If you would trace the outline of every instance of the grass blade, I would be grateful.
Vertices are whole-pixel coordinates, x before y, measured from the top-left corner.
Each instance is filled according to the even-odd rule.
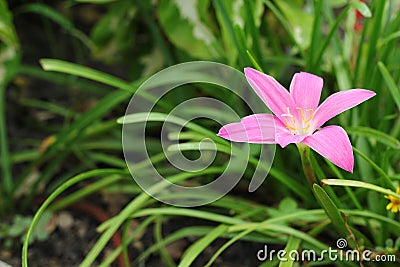
[[[127,175],[127,171],[123,171],[116,169],[100,169],[96,170],[90,171],[77,175],[66,182],[50,195],[42,205],[36,213],[27,232],[23,245],[22,254],[22,267],[28,267],[28,250],[29,240],[32,234],[34,229],[42,215],[54,199],[67,189],[73,185],[81,181],[94,177],[98,177],[100,176],[117,174],[122,175]]]
[[[215,228],[202,238],[189,247],[185,252],[180,263],[177,267],[190,267],[194,260],[199,256],[202,251],[215,240],[223,234],[227,232],[228,226],[224,225],[221,225]]]
[[[263,72],[264,72],[260,65],[259,64],[249,50],[246,51],[246,52],[249,58],[249,59],[253,65],[258,71]]]
[[[286,251],[285,255],[290,255],[290,252],[298,249],[299,246],[301,242],[301,239],[298,238],[291,235],[284,249],[285,253]],[[285,260],[280,262],[279,267],[292,267],[295,261],[294,258],[288,257],[287,259],[285,256]]]
[[[231,245],[235,242],[237,241],[248,234],[252,231],[252,229],[248,229],[248,230],[242,232],[236,235],[228,241],[219,249],[215,252],[213,256],[204,267],[208,267],[212,266],[212,265],[218,257],[220,255]]]
[[[389,72],[385,66],[382,62],[378,62],[378,67],[381,73],[393,98],[396,104],[398,109],[400,110],[400,90],[399,88],[394,81]]]
[[[392,196],[400,199],[400,194],[396,194],[394,191],[378,186],[369,183],[358,181],[350,180],[330,179],[323,179],[321,182],[322,184],[338,186],[347,186],[354,187],[363,188],[375,191],[383,194],[390,195]]]
[[[353,151],[355,152],[370,164],[377,172],[381,174],[383,179],[388,187],[389,187],[393,190],[396,190],[396,188],[393,183],[388,174],[374,162],[359,150],[357,148],[353,147]]]
[[[345,222],[340,212],[334,203],[330,198],[323,188],[316,184],[314,184],[313,187],[313,191],[317,199],[321,206],[324,210],[334,226],[340,232],[342,236],[347,236],[348,232],[346,231],[346,227]]]
[[[16,11],[18,13],[35,13],[47,18],[58,24],[62,28],[67,32],[74,36],[78,39],[90,49],[93,50],[96,48],[90,38],[83,32],[74,27],[71,21],[64,17],[55,10],[48,6],[44,4],[38,3],[33,3],[31,4],[27,4],[23,6]]]
[[[351,127],[347,129],[347,130],[350,135],[363,136],[369,138],[370,138],[388,146],[389,147],[396,149],[400,149],[400,141],[393,137],[381,131],[372,128],[359,126],[355,126],[357,127]]]
[[[74,75],[96,81],[121,89],[133,92],[135,87],[128,83],[120,79],[113,76],[90,68],[80,65],[69,62],[64,61],[55,59],[41,59],[40,63],[43,69],[47,71],[55,71],[69,74]]]

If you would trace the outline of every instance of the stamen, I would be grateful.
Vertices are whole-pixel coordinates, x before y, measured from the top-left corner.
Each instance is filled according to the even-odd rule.
[[[297,107],[296,109],[300,111],[301,117],[304,122],[305,118],[304,113],[302,108]]]
[[[286,117],[284,116],[291,117],[293,118],[294,117],[290,112],[289,106],[288,108],[287,106],[286,111],[287,113],[282,114],[281,116]]]
[[[295,131],[295,127],[288,124],[290,123],[286,122],[285,125],[289,130]]]
[[[285,117],[295,117],[291,114],[283,114],[280,116]]]
[[[304,119],[304,123],[307,123],[313,119],[315,112],[313,109],[307,109],[306,112],[311,112],[311,114],[305,121]]]
[[[290,130],[293,135],[302,134],[310,134],[309,131],[311,127],[311,125],[310,121],[313,119],[315,112],[313,109],[307,109],[303,110],[303,109],[304,108],[296,107],[296,109],[299,113],[301,117],[301,122],[296,123],[296,117],[290,112],[290,108],[286,106],[286,113],[285,113],[280,116],[284,117],[288,117],[285,120],[285,127]]]
[[[282,114],[281,116],[284,117],[290,117],[293,124],[294,125],[289,125],[289,121],[287,120],[286,119],[285,125],[287,128],[293,131],[295,131],[295,127],[296,123],[295,117],[291,114],[289,106],[288,108],[287,106],[286,111],[287,113]]]

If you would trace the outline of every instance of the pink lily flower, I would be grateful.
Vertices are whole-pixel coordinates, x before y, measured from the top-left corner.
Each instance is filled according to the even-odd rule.
[[[248,82],[257,94],[274,114],[255,114],[242,118],[241,122],[231,123],[222,127],[217,135],[231,141],[253,143],[278,144],[283,148],[292,143],[301,143],[307,145],[339,167],[353,173],[354,160],[352,148],[348,135],[343,128],[334,125],[319,129],[325,122],[339,114],[367,100],[375,95],[373,91],[362,89],[353,89],[336,93],[328,97],[322,104],[318,106],[323,85],[323,78],[304,72],[296,73],[292,79],[289,92],[272,77],[251,68],[245,68],[244,72]]]

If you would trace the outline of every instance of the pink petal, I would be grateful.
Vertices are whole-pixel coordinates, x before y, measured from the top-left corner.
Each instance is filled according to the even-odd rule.
[[[275,133],[274,116],[271,114],[255,114],[242,118],[241,122],[231,123],[226,125],[222,127],[217,135],[228,140],[237,142],[258,143],[265,143],[272,144],[276,143],[275,140]]]
[[[314,129],[316,129],[323,125],[325,122],[346,110],[358,105],[363,102],[376,95],[376,93],[372,91],[363,89],[353,89],[349,90],[340,92],[333,94],[326,99],[317,109],[314,116],[313,121],[312,119]]]
[[[292,80],[290,87],[290,93],[292,96],[297,107],[301,108],[304,110],[311,109],[315,110],[318,106],[320,100],[321,92],[323,85],[323,79],[315,75],[304,72],[300,72],[295,74]]]
[[[282,132],[277,132],[276,139],[277,143],[283,148],[292,143],[299,143],[303,141],[307,136],[308,135],[293,135],[289,132],[281,131]]]
[[[285,121],[285,118],[281,116],[287,112],[287,107],[295,117],[297,113],[295,104],[292,97],[287,90],[272,77],[251,68],[245,68],[244,70],[247,80],[251,86],[268,107],[281,121]]]
[[[327,126],[316,132],[312,135],[305,138],[302,143],[304,143],[323,156],[339,167],[349,172],[353,172],[354,160],[353,153],[350,141],[348,136],[344,129],[338,126]]]

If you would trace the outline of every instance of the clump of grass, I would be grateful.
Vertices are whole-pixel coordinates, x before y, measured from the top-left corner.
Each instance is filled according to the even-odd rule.
[[[135,266],[146,261],[152,255],[157,255],[166,266],[191,266],[195,261],[210,267],[236,242],[250,241],[262,248],[265,243],[287,250],[312,249],[318,252],[334,246],[337,239],[346,237],[351,247],[361,250],[368,249],[375,253],[399,253],[396,244],[385,250],[387,240],[395,239],[400,229],[398,215],[386,210],[386,195],[397,196],[394,192],[399,185],[400,134],[399,55],[398,43],[400,16],[394,1],[373,0],[366,4],[361,1],[344,2],[324,1],[216,1],[163,1],[155,3],[135,3],[127,1],[76,1],[93,3],[70,6],[70,13],[56,5],[32,4],[14,4],[10,12],[4,1],[0,1],[0,23],[6,26],[0,30],[0,135],[1,156],[0,211],[1,215],[25,213],[36,196],[44,195],[48,198],[37,211],[28,232],[28,237],[45,210],[56,211],[99,191],[124,193],[132,198],[119,213],[98,227],[100,236],[80,266],[91,266],[116,231],[122,229],[123,242],[100,266],[109,266],[122,252],[127,266]],[[193,60],[209,60],[224,63],[241,71],[248,66],[253,66],[287,83],[294,72],[307,71],[324,77],[326,91],[333,92],[351,88],[365,88],[377,92],[376,97],[356,110],[340,115],[335,122],[347,130],[354,146],[356,162],[353,174],[344,172],[317,155],[310,156],[318,180],[325,179],[325,191],[315,185],[314,192],[322,204],[317,204],[301,171],[300,159],[293,147],[276,151],[275,160],[264,184],[253,195],[239,188],[247,187],[258,161],[260,146],[252,145],[248,168],[237,188],[221,199],[202,207],[190,208],[166,206],[147,195],[131,178],[122,156],[121,127],[117,122],[130,98],[148,76],[167,66]],[[50,99],[38,99],[33,91],[25,98],[16,100],[16,106],[48,112],[58,119],[45,122],[40,126],[26,125],[33,132],[38,132],[42,138],[9,136],[10,128],[15,122],[6,120],[6,110],[12,112],[15,107],[7,104],[13,95],[6,93],[16,88],[21,77],[30,80],[45,82],[51,91],[72,94],[77,87],[80,93],[93,97],[95,103],[80,111],[62,102],[55,103]],[[218,159],[206,169],[195,172],[169,170],[165,152],[158,146],[160,125],[166,120],[160,115],[158,121],[148,125],[147,141],[151,162],[166,173],[168,179],[176,183],[203,184],[224,172],[226,159],[231,155],[230,144],[222,141],[217,147]],[[195,90],[177,90],[166,96],[156,105],[153,115],[167,114],[182,101],[199,96],[208,96],[225,102],[242,115],[250,114],[247,106],[222,90],[199,84]],[[19,43],[17,36],[27,33],[14,28],[29,15],[36,18],[45,29],[45,38],[51,48],[47,59],[40,59],[41,67],[30,65],[21,57],[22,53],[29,53],[29,43]],[[213,129],[218,126],[205,120],[198,120],[177,137],[181,143],[187,143],[185,152],[195,158],[199,142],[205,135],[200,129]],[[143,250],[138,258],[128,262],[129,246],[143,231],[151,232],[155,242]],[[166,248],[169,244],[189,237],[192,241],[179,259],[173,259]],[[82,26],[84,18],[76,19],[79,9],[85,7],[95,10],[98,18]],[[293,261],[284,262],[275,257],[259,266],[294,266]],[[171,218],[182,220],[182,228],[165,234]],[[23,266],[28,266],[28,244],[26,240],[23,250]],[[130,222],[135,219],[140,222],[134,232],[128,231]],[[207,257],[207,247],[219,244],[213,256]],[[159,193],[164,187],[164,183],[155,183],[151,189]],[[195,224],[185,225],[186,218],[196,218]],[[14,150],[15,143],[27,144],[20,150]],[[84,186],[79,182],[93,178],[93,183]],[[117,73],[122,68],[123,79],[109,73]],[[63,199],[55,203],[51,202],[63,192]],[[329,262],[341,267],[344,262]],[[22,195],[15,194],[28,186]],[[253,255],[246,255],[256,260],[256,250]],[[60,44],[58,37],[68,40]],[[354,29],[355,22],[363,27]],[[66,190],[79,184],[74,191]],[[28,179],[37,173],[33,182]],[[354,262],[347,262],[352,266],[359,266]],[[15,25],[10,20],[13,13]]]

